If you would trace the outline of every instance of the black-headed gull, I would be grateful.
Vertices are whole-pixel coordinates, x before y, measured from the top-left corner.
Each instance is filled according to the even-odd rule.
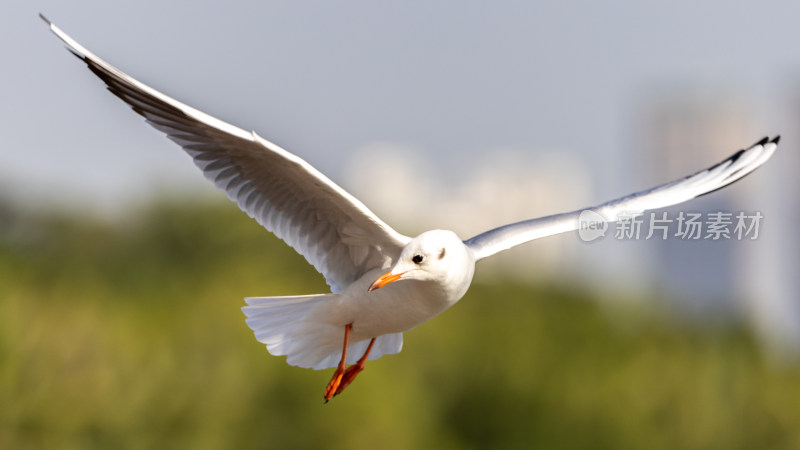
[[[245,212],[301,254],[325,277],[332,293],[284,297],[247,297],[247,306],[242,308],[256,337],[274,355],[285,355],[289,365],[318,369],[337,367],[323,395],[326,401],[343,391],[363,368],[366,360],[401,351],[403,333],[443,312],[462,298],[472,281],[476,262],[493,254],[532,240],[578,229],[580,213],[588,209],[613,222],[624,212],[643,211],[674,205],[720,189],[744,177],[768,160],[777,148],[779,137],[763,140],[709,168],[679,180],[586,209],[505,225],[463,241],[453,231],[433,230],[412,238],[396,232],[356,199],[303,160],[257,135],[215,118],[175,100],[130,77],[94,55],[42,16],[52,30],[87,67],[106,83],[108,89],[185,150],[197,166]]]

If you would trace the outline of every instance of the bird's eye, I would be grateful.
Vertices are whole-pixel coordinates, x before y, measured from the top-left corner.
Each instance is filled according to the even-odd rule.
[[[412,257],[412,261],[416,264],[421,264],[424,260],[424,256],[420,254],[417,254]]]

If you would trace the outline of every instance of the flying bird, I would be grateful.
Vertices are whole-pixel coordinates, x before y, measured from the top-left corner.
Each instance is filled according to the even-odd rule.
[[[241,129],[184,104],[140,82],[105,62],[40,15],[54,34],[106,84],[106,88],[129,105],[150,124],[184,149],[207,178],[250,216],[297,251],[324,276],[332,292],[315,295],[246,298],[246,323],[271,354],[285,356],[289,365],[317,369],[336,368],[323,394],[326,402],[346,388],[364,368],[366,361],[402,350],[402,333],[427,321],[454,305],[469,289],[477,261],[531,240],[580,229],[580,213],[589,210],[612,222],[625,215],[670,206],[716,191],[746,176],[767,161],[775,151],[780,137],[766,138],[711,167],[672,182],[588,208],[504,225],[463,241],[451,230],[431,230],[412,238],[399,233],[370,211],[365,205],[300,158],[252,132]]]

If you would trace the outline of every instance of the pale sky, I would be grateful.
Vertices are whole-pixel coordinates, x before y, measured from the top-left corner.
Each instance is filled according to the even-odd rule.
[[[46,199],[85,207],[159,191],[164,186],[184,191],[211,190],[184,154],[103,89],[102,84],[72,57],[36,16],[40,11],[89,49],[135,77],[184,102],[268,138],[304,158],[347,189],[347,168],[358,149],[381,141],[417,149],[443,180],[457,180],[477,157],[501,148],[527,154],[558,151],[582,157],[594,171],[596,201],[648,185],[620,182],[620,174],[630,172],[622,156],[649,151],[636,130],[639,113],[653,93],[685,87],[699,91],[726,89],[744,98],[767,119],[752,140],[782,131],[787,121],[768,123],[773,107],[800,68],[800,3],[788,1],[730,2],[725,1],[499,2],[429,1],[408,2],[186,1],[52,1],[32,2],[12,0],[0,6],[0,33],[5,44],[0,117],[0,187],[7,196],[32,202]]]

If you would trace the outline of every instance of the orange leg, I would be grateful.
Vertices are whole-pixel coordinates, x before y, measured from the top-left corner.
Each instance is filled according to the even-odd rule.
[[[345,372],[347,356],[347,350],[350,332],[352,328],[352,323],[345,325],[344,341],[343,346],[342,357],[335,372],[327,386],[324,394],[324,398],[326,403],[336,394],[343,376]]]
[[[366,360],[374,345],[376,338],[372,338],[367,349],[362,357],[358,360],[356,364],[350,366],[343,375],[340,383],[334,394],[335,395],[339,395],[356,377],[364,368]]]

